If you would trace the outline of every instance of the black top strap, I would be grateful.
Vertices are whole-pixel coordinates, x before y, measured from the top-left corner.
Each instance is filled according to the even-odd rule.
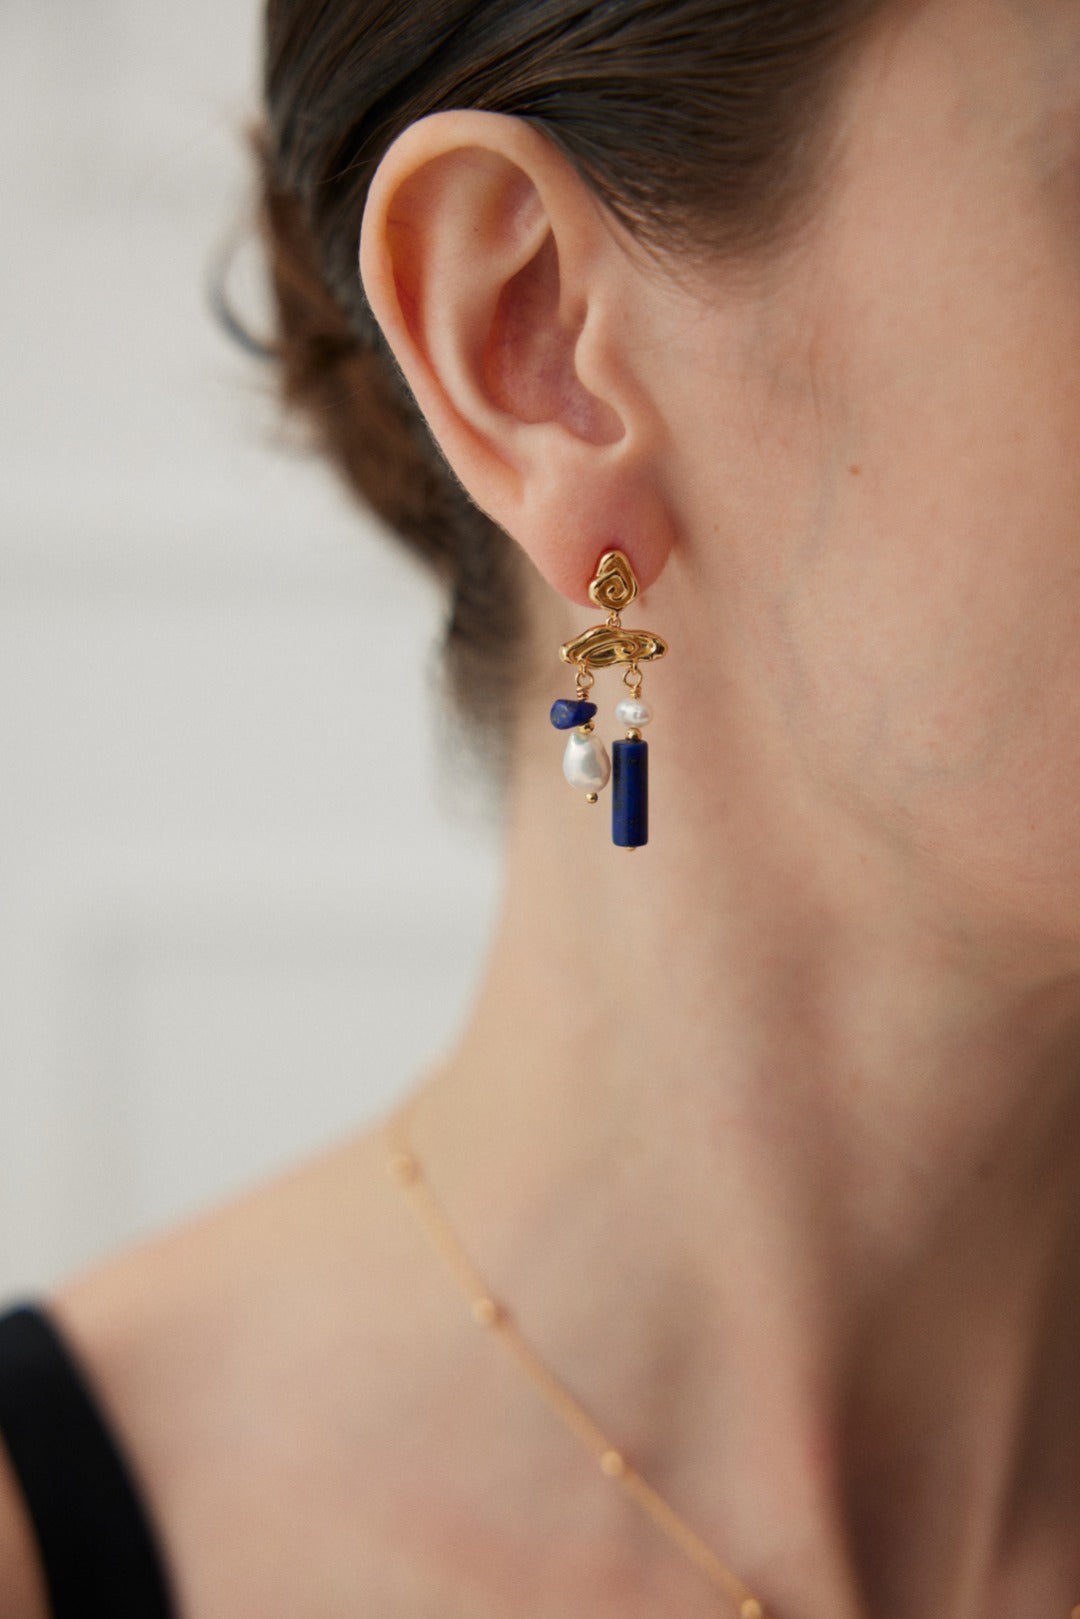
[[[15,1468],[37,1537],[54,1619],[83,1619],[106,1614],[112,1619],[176,1619],[162,1560],[132,1478],[103,1419],[91,1389],[57,1331],[40,1309],[22,1308],[0,1318],[0,1434]]]

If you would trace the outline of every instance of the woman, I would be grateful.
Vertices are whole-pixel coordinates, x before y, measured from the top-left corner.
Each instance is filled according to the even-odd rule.
[[[327,1616],[632,1619],[766,1611],[777,1619],[1064,1619],[1080,1599],[1080,368],[1080,15],[1072,0],[814,0],[814,4],[532,0],[411,6],[276,0],[270,6],[266,167],[288,387],[366,497],[445,573],[454,597],[449,653],[462,700],[505,737],[509,877],[491,968],[459,1048],[390,1124],[254,1198],[63,1289],[22,1342],[35,1419],[11,1417],[0,1505],[0,1615],[57,1613],[103,1611],[84,1571],[81,1610],[60,1589],[80,1532],[101,1551],[101,1583],[143,1559],[138,1613],[167,1611],[147,1567],[157,1555],[182,1619]],[[619,672],[643,676],[654,772],[651,840],[629,860],[562,775],[547,707],[578,694],[558,649],[598,621],[588,593],[603,555],[624,552],[642,588],[623,625],[661,637],[669,654],[596,674],[594,738],[611,736]],[[95,1529],[92,1486],[61,1467],[26,1484],[33,1436],[61,1428],[44,1388],[71,1387],[56,1354],[82,1368],[152,1528],[137,1554],[122,1474]],[[420,435],[396,363],[451,472]]]

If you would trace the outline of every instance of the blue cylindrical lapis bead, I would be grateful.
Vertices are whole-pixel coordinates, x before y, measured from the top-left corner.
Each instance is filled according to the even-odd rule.
[[[636,848],[648,843],[648,744],[642,740],[616,740],[612,746],[613,787],[612,810],[613,843],[618,847]]]

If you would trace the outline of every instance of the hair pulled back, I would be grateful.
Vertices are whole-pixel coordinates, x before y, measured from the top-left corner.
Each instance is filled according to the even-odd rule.
[[[451,687],[465,712],[482,723],[504,714],[494,694],[512,689],[513,652],[525,630],[514,585],[516,552],[504,534],[471,503],[442,460],[376,328],[357,270],[358,235],[369,186],[380,159],[397,135],[422,115],[458,107],[488,110],[525,118],[558,146],[616,217],[640,239],[660,249],[747,255],[767,248],[796,216],[809,190],[834,75],[853,31],[882,0],[268,0],[266,31],[263,202],[279,322],[278,343],[286,400],[307,410],[320,442],[361,497],[443,576],[451,595],[446,646]]]

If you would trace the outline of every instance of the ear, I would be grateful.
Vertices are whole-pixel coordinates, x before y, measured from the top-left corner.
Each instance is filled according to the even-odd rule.
[[[410,126],[388,151],[371,186],[361,235],[360,268],[370,305],[441,448],[474,501],[527,550],[538,569],[560,593],[583,604],[600,554],[617,547],[629,556],[644,589],[658,576],[672,543],[672,523],[662,491],[662,420],[646,384],[647,348],[639,320],[655,277],[565,157],[534,129],[517,119],[480,111],[436,113]]]

